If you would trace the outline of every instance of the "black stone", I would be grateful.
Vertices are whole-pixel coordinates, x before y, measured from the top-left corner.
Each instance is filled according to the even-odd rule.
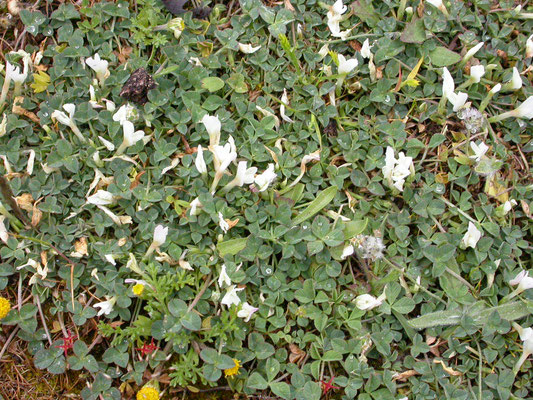
[[[132,73],[122,88],[120,96],[127,100],[137,104],[144,105],[148,100],[147,95],[150,89],[154,89],[157,85],[153,78],[148,73],[144,68],[140,68]]]

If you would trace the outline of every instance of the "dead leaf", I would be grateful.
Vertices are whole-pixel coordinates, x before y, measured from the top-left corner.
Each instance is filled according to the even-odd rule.
[[[441,360],[433,360],[433,363],[437,364],[441,364],[444,371],[453,376],[460,376],[463,374],[460,372],[456,371],[451,368],[446,366],[444,362]]]
[[[32,195],[29,193],[25,193],[21,195],[16,197],[15,198],[15,199],[20,208],[24,210],[29,212],[32,211],[33,207],[33,203],[34,201]]]
[[[230,230],[232,228],[239,222],[239,218],[234,219],[236,220],[225,219],[225,220],[228,224],[229,225],[228,230]]]
[[[305,357],[306,356],[306,352],[300,349],[296,344],[290,342],[289,347],[291,353],[289,356],[289,362],[292,363],[298,363],[302,361]]]
[[[521,206],[524,213],[525,213],[527,217],[531,219],[532,217],[530,210],[530,208],[527,202],[523,200],[521,200]]]
[[[44,267],[46,267],[48,262],[47,259],[47,253],[46,251],[42,251],[40,254],[41,262],[42,263]]]
[[[86,240],[85,236],[74,242],[75,251],[70,254],[74,257],[81,258],[84,256],[88,255],[88,247],[87,238]]]
[[[12,112],[15,114],[27,117],[31,120],[36,123],[40,123],[40,119],[33,112],[29,111],[18,105],[19,104],[23,102],[24,97],[23,96],[19,96],[14,99],[12,110]]]
[[[37,204],[36,202],[33,206],[32,211],[32,218],[31,223],[32,227],[36,227],[40,222],[40,221],[42,218],[42,211],[38,209]]]
[[[394,375],[392,379],[394,380],[405,381],[410,377],[415,376],[420,374],[415,370],[408,370],[401,373],[397,374]]]
[[[292,5],[290,1],[291,0],[284,0],[284,7],[288,10],[294,12],[295,10],[295,9]]]
[[[144,170],[137,174],[136,175],[133,181],[130,185],[130,190],[134,189],[136,187],[140,184],[140,178],[144,175],[146,171],[144,171]]]

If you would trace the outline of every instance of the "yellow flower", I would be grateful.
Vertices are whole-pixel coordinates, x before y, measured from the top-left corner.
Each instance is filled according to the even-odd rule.
[[[3,297],[0,297],[0,320],[6,317],[8,314],[11,308],[11,306],[9,300]]]
[[[137,283],[137,284],[133,286],[132,290],[135,295],[140,297],[144,290],[144,285],[140,283]]]
[[[235,366],[231,368],[227,369],[224,370],[225,377],[232,377],[238,374],[241,364],[239,360],[235,359],[233,359]]]
[[[38,73],[36,74],[32,74],[34,79],[34,83],[30,85],[34,90],[35,93],[39,93],[45,91],[51,82],[51,78],[50,77],[46,72],[42,71],[38,71]]]
[[[137,393],[136,399],[139,400],[159,400],[159,393],[157,389],[151,387],[145,386]]]

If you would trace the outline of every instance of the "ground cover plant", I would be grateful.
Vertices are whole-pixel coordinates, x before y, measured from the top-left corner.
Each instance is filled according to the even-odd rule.
[[[313,0],[194,2],[147,0],[20,3],[10,0],[2,6],[3,87],[0,96],[0,258],[0,352],[2,380],[0,399],[217,399],[230,398],[318,400],[323,399],[531,399],[533,338],[532,247],[532,214],[533,27],[531,6],[511,1],[388,1],[322,2]]]

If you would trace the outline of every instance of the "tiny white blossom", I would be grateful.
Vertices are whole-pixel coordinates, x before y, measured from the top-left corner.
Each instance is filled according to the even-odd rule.
[[[27,164],[27,168],[26,168],[28,175],[31,175],[33,172],[35,158],[36,154],[34,150],[30,150]]]
[[[521,340],[523,343],[522,354],[518,361],[513,369],[513,371],[516,375],[520,369],[522,365],[531,354],[533,354],[533,330],[531,327],[527,328],[523,328],[513,321],[513,325],[518,332]]]
[[[496,94],[497,93],[501,90],[502,86],[500,83],[496,84],[490,91],[492,94]]]
[[[470,141],[470,146],[472,150],[475,154],[469,157],[473,159],[477,162],[479,162],[484,155],[485,155],[489,148],[482,140],[479,144],[477,144],[472,141],[471,143]]]
[[[516,277],[510,281],[508,282],[512,286],[517,286],[517,290],[516,288],[517,293],[516,294],[523,292],[525,290],[533,288],[533,277],[529,277],[529,272],[522,270]]]
[[[92,195],[87,198],[87,202],[90,204],[97,205],[108,205],[114,203],[116,200],[118,198],[108,191],[100,189],[96,193]]]
[[[108,69],[108,61],[101,59],[97,52],[94,57],[90,57],[86,59],[86,63],[89,67],[95,71],[98,79],[102,86],[106,78],[109,77],[110,73]]]
[[[368,58],[372,57],[372,54],[370,50],[372,46],[370,46],[368,37],[363,43],[360,53],[363,58]]]
[[[469,221],[468,229],[464,236],[462,240],[462,244],[465,248],[468,247],[475,248],[478,242],[482,235],[480,230],[476,227],[474,223],[470,222]]]
[[[236,286],[235,285],[231,285],[227,290],[226,294],[224,296],[221,301],[221,304],[223,304],[229,307],[234,304],[234,305],[238,305],[241,301],[237,294],[237,292],[244,290],[244,288],[236,288]]]
[[[244,302],[241,307],[242,308],[238,311],[237,315],[239,318],[243,318],[245,322],[248,322],[253,314],[258,311],[258,308],[252,306],[246,302]]]
[[[123,105],[114,113],[113,117],[113,121],[118,122],[122,125],[125,121],[131,120],[135,118],[137,112],[135,107],[128,103]]]
[[[155,247],[159,247],[165,243],[167,237],[168,231],[168,227],[164,227],[163,225],[157,225],[155,228],[153,236],[153,244]]]
[[[229,229],[230,228],[228,222],[226,221],[225,220],[222,213],[220,212],[218,213],[219,221],[219,226],[225,234]]]
[[[384,293],[377,298],[369,294],[365,294],[357,296],[354,301],[357,308],[361,310],[370,310],[377,307],[381,305],[386,297]]]
[[[111,142],[107,140],[101,136],[98,136],[98,137],[102,143],[106,148],[106,149],[110,151],[114,151],[115,149],[115,145]]]
[[[116,265],[115,256],[112,254],[107,254],[104,256],[107,261],[113,265]]]
[[[347,60],[342,54],[338,54],[338,59],[339,63],[338,68],[338,73],[342,75],[346,75],[350,73],[350,72],[358,66],[358,61],[356,58],[350,59]]]
[[[112,311],[117,299],[116,296],[110,297],[106,296],[107,300],[103,302],[101,302],[94,304],[95,309],[96,308],[100,308],[100,309],[97,314],[97,316],[99,316],[103,314],[105,315],[109,315]]]
[[[9,237],[7,229],[4,223],[5,217],[6,216],[0,215],[0,240],[2,240],[6,245]]]
[[[447,9],[446,8],[442,1],[443,0],[427,0],[427,2],[437,8],[446,15],[448,15]]]
[[[195,165],[197,170],[202,174],[206,174],[207,172],[207,168],[203,155],[203,150],[201,145],[199,145],[197,151],[197,155],[195,161]]]
[[[324,44],[320,49],[318,53],[320,57],[320,61],[321,60],[327,56],[329,52],[329,48],[328,44]]]
[[[221,268],[221,271],[218,280],[218,284],[220,288],[222,288],[224,283],[227,287],[231,286],[232,282],[230,278],[227,273],[225,264],[223,264]]]
[[[260,45],[256,47],[251,46],[253,45],[247,44],[238,43],[239,50],[244,53],[246,54],[250,54],[254,53],[260,49],[261,47],[261,45]]]
[[[404,153],[400,152],[397,160],[394,155],[394,150],[392,147],[388,146],[386,150],[385,161],[385,165],[382,169],[383,175],[390,185],[403,192],[403,186],[407,177],[413,173],[414,169],[413,161],[412,157],[406,157]]]
[[[202,205],[198,197],[197,196],[190,204],[190,215],[197,215],[199,214],[199,210],[202,206]]]
[[[463,58],[462,62],[464,63],[468,61],[471,58],[483,47],[484,43],[485,42],[481,42],[479,43],[467,52]]]
[[[210,143],[209,147],[212,148],[215,146],[219,145],[220,140],[221,126],[221,122],[217,116],[210,116],[206,114],[200,122],[204,125],[209,135]]]
[[[197,57],[190,57],[188,62],[196,66],[202,66],[202,64],[199,58]]]
[[[181,35],[185,28],[185,24],[183,19],[179,17],[170,20],[167,26],[169,30],[173,32],[175,39],[179,39]]]
[[[472,66],[470,69],[470,75],[474,83],[479,83],[481,79],[485,73],[485,67],[482,65],[475,65],[477,66]]]
[[[515,206],[517,203],[517,201],[513,199],[507,201],[503,204],[503,208],[504,214],[505,215],[511,211],[514,205]]]
[[[289,105],[289,101],[286,88],[285,90],[284,88],[283,93],[281,100],[282,104],[280,106],[280,114],[282,119],[287,122],[291,123],[295,122],[292,119],[285,114],[285,104]]]
[[[250,184],[254,182],[254,178],[257,171],[256,167],[247,168],[247,161],[239,161],[237,171],[233,180],[226,185],[223,190],[227,192],[228,191],[237,186],[240,187],[246,184]]]
[[[519,72],[517,68],[515,67],[513,67],[513,74],[512,79],[511,79],[509,88],[513,90],[518,90],[522,87],[523,83]]]
[[[526,45],[525,58],[529,58],[533,57],[533,33],[526,41]]]
[[[0,123],[0,137],[4,136],[7,132],[7,117],[5,113],[3,113],[2,120]]]
[[[261,192],[265,191],[272,182],[277,178],[277,174],[274,171],[274,164],[269,164],[267,169],[261,174],[255,177],[254,182],[255,185],[260,192]]]
[[[349,246],[344,247],[341,257],[342,260],[346,259],[346,258],[354,253],[354,247],[351,245],[347,245]]]

